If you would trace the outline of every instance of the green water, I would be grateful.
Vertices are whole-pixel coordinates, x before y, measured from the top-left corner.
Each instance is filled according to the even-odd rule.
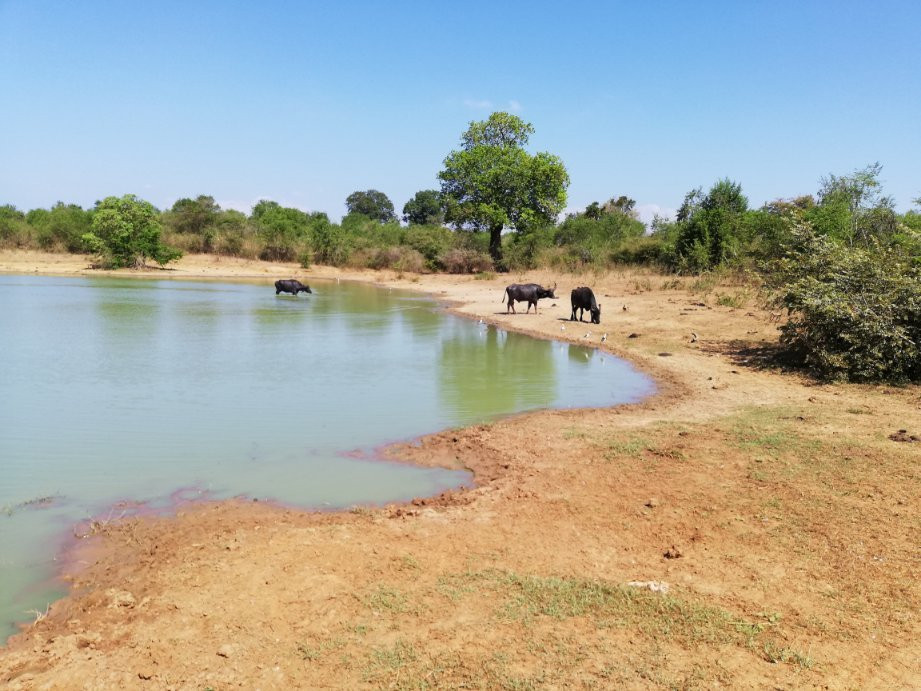
[[[55,558],[81,520],[121,516],[120,501],[142,502],[147,509],[170,510],[178,500],[247,496],[310,508],[340,508],[408,499],[471,483],[468,473],[415,467],[376,460],[374,450],[386,443],[534,408],[599,406],[638,400],[652,392],[652,382],[618,359],[580,346],[537,340],[447,315],[427,298],[355,284],[317,283],[313,295],[276,296],[271,285],[181,281],[0,276],[0,641],[64,591],[55,579]]]

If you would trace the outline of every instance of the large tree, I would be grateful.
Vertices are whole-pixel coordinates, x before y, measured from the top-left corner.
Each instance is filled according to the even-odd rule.
[[[92,222],[92,232],[83,235],[84,242],[89,249],[99,255],[105,264],[115,267],[142,267],[150,257],[162,265],[181,256],[181,251],[164,245],[160,241],[161,227],[157,210],[148,202],[130,194],[122,197],[108,197],[96,204]]]
[[[490,235],[489,251],[498,266],[502,266],[501,235],[505,228],[521,231],[554,221],[565,205],[569,178],[564,165],[557,156],[544,152],[531,155],[523,149],[534,130],[532,125],[509,113],[495,112],[485,121],[471,123],[461,138],[461,149],[451,152],[444,161],[444,169],[439,173],[446,210],[446,219],[457,227],[488,231]]]
[[[395,219],[395,213],[393,204],[386,194],[374,189],[354,192],[347,197],[346,204],[349,214],[358,213],[383,223],[387,223]]]

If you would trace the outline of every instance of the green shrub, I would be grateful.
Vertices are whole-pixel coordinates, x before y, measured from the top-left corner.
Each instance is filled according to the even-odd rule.
[[[333,266],[342,266],[348,262],[354,247],[352,237],[340,226],[327,222],[316,222],[311,229],[311,244],[313,248],[313,258],[315,262]]]
[[[682,273],[696,273],[717,267],[735,258],[744,246],[748,227],[745,223],[748,201],[741,191],[741,185],[724,178],[715,184],[705,196],[700,188],[688,192],[677,214],[675,244],[675,268]]]
[[[627,240],[610,252],[611,261],[624,264],[641,264],[650,265],[663,264],[667,262],[667,251],[664,238],[652,235]]]
[[[112,268],[145,266],[146,259],[151,258],[162,266],[182,256],[181,250],[164,245],[161,241],[161,227],[158,213],[152,204],[129,194],[122,197],[108,197],[97,203],[91,226],[92,232],[84,233],[81,239],[88,250],[98,255],[100,264]]]
[[[777,302],[788,310],[790,320],[781,327],[781,342],[789,359],[823,378],[859,381],[880,381],[903,382],[921,380],[921,269],[910,256],[896,248],[871,244],[866,247],[847,247],[825,236],[814,235],[808,230],[798,231],[795,246],[784,259],[774,264],[771,282],[777,292]]]
[[[403,240],[406,245],[420,253],[424,258],[429,269],[436,272],[444,268],[441,262],[441,257],[455,246],[455,234],[445,227],[433,225],[413,225],[406,229]]]
[[[507,266],[510,271],[524,271],[536,268],[545,252],[553,247],[554,237],[556,229],[552,226],[544,226],[517,233],[513,235],[509,234],[503,249],[503,255]]]

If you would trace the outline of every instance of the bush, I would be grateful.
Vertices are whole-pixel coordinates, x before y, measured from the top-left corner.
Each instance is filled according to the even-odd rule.
[[[544,226],[520,232],[510,236],[503,250],[505,261],[509,270],[514,271],[524,271],[536,268],[546,251],[552,248],[556,229],[552,226]]]
[[[748,200],[741,192],[741,185],[724,178],[714,184],[706,196],[699,188],[688,193],[677,215],[675,245],[675,268],[680,272],[697,273],[714,268],[736,257],[745,243],[745,217],[748,207]]]
[[[430,270],[437,271],[444,268],[441,262],[441,256],[454,247],[455,243],[454,233],[445,227],[432,225],[413,225],[406,229],[403,241],[406,245],[418,251],[425,259],[427,265]]]
[[[266,244],[259,253],[259,259],[265,261],[278,261],[282,262],[293,261],[298,254],[298,247],[292,244]]]
[[[311,244],[313,248],[313,260],[317,263],[335,266],[341,266],[347,263],[353,251],[353,239],[341,226],[321,221],[314,224],[311,229]]]
[[[129,194],[122,197],[108,197],[97,203],[91,226],[93,231],[85,233],[81,238],[87,250],[98,255],[102,265],[113,268],[144,266],[148,257],[163,265],[182,256],[181,250],[162,244],[159,216],[152,204]]]
[[[454,248],[444,253],[440,258],[440,262],[446,271],[453,274],[464,274],[485,272],[494,270],[493,261],[487,253],[475,250],[468,249]]]
[[[411,248],[403,246],[393,246],[391,247],[379,247],[356,251],[349,262],[353,266],[378,270],[385,269],[391,269],[402,272],[422,273],[427,265],[421,253]]]
[[[781,341],[789,359],[823,378],[857,381],[921,382],[921,268],[897,248],[886,248],[876,245],[863,248],[846,247],[827,237],[817,236],[806,230],[798,231],[796,246],[785,258],[774,265],[771,282],[777,291],[777,302],[788,310],[791,319],[781,327]]]
[[[246,256],[255,257],[257,253],[247,253],[245,250],[245,236],[243,230],[225,230],[218,233],[215,244],[214,251],[218,254],[237,257],[241,257]]]
[[[610,252],[610,258],[614,263],[629,264],[644,264],[649,265],[664,264],[668,262],[668,257],[666,243],[662,237],[652,236],[646,236],[628,240]]]

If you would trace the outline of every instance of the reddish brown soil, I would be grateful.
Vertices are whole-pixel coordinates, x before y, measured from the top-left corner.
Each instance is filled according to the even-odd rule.
[[[0,685],[9,688],[173,689],[280,688],[541,688],[546,687],[921,688],[921,443],[921,388],[831,385],[761,367],[761,356],[777,339],[777,318],[757,306],[753,289],[634,272],[595,276],[404,277],[190,257],[169,275],[271,280],[279,276],[339,276],[415,288],[445,299],[459,313],[539,336],[592,343],[629,359],[656,378],[660,392],[645,403],[612,409],[538,412],[463,430],[448,430],[387,452],[415,463],[470,468],[478,487],[381,509],[357,507],[346,514],[310,513],[253,502],[188,504],[173,518],[134,518],[98,526],[70,557],[73,593],[0,649]],[[499,301],[505,284],[523,279],[558,283],[560,299],[542,301],[540,315],[507,315]],[[80,273],[84,267],[72,258],[8,252],[0,254],[0,270]],[[602,326],[566,324],[570,288],[590,284],[602,302]]]

